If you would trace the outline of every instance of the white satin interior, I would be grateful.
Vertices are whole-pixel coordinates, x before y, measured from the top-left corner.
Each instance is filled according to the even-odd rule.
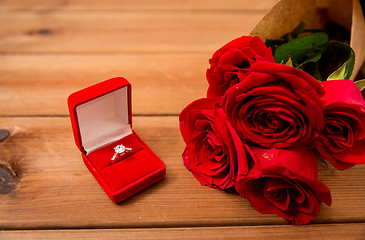
[[[87,154],[92,152],[126,136],[132,133],[132,131],[129,123],[128,110],[128,94],[127,87],[122,88],[77,106],[76,111],[78,119],[82,145]]]

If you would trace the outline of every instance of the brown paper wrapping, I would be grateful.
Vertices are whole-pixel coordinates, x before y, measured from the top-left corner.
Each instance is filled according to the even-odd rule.
[[[355,64],[354,71],[351,78],[354,79],[363,65],[365,60],[365,22],[361,7],[359,0],[280,0],[263,18],[255,27],[249,35],[258,36],[264,40],[269,39],[277,39],[285,34],[290,32],[302,21],[306,23],[306,28],[311,29],[320,29],[329,21],[330,21],[342,26],[351,31],[351,39],[350,44],[355,52]],[[365,65],[363,69],[365,72]]]

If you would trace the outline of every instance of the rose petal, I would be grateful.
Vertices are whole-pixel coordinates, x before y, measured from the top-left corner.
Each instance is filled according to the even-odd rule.
[[[359,89],[357,85],[353,81],[345,79],[347,80],[341,80],[327,81],[321,82],[324,88],[326,93],[322,99],[325,108],[329,108],[333,105],[338,106],[339,104],[343,104],[353,108],[356,110],[361,109],[359,110],[365,113],[365,102]]]
[[[365,141],[360,141],[362,142],[357,142],[354,146],[350,148],[345,151],[339,152],[341,153],[336,154],[336,159],[340,160],[341,158],[341,162],[343,162],[351,164],[364,164],[365,162],[365,150],[364,152],[365,146]]]
[[[198,115],[201,115],[203,110],[211,111],[212,112],[213,111],[213,107],[215,103],[220,102],[220,99],[208,99],[202,98],[204,99],[199,99],[193,102],[183,109],[179,116],[180,130],[185,143],[188,143],[190,140],[195,128],[195,121],[192,121],[192,119],[199,119]]]
[[[269,178],[266,183],[266,188],[264,192],[265,198],[274,205],[283,211],[287,210],[289,206],[290,202],[290,196],[288,192],[288,188],[292,188],[292,186],[286,182],[280,179],[274,178]]]
[[[233,66],[241,64],[243,62],[249,61],[248,60],[247,55],[243,53],[240,49],[235,48],[231,48],[221,56],[218,62],[218,65],[226,65]]]
[[[324,121],[323,106],[320,98],[323,94],[323,89],[320,83],[315,79],[309,75],[292,67],[268,62],[255,62],[243,80],[228,89],[225,93],[221,103],[222,107],[226,113],[228,119],[241,138],[246,139],[261,146],[266,147],[284,148],[302,144],[310,144],[319,136],[324,127]],[[288,112],[288,108],[293,114],[276,114],[279,112]],[[267,107],[271,103],[271,112]],[[281,118],[282,115],[285,119]]]
[[[223,96],[225,91],[236,84],[245,77],[251,66],[255,61],[267,61],[274,62],[274,59],[272,55],[271,50],[267,48],[262,40],[259,37],[243,36],[233,40],[225,45],[214,53],[211,59],[209,61],[211,67],[207,70],[206,75],[209,85],[207,93],[208,98]]]

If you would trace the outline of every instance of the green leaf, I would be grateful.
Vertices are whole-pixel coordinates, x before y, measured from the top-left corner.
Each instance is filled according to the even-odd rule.
[[[365,79],[361,79],[363,80],[359,80],[354,83],[359,87],[359,88],[361,92],[364,88],[365,90]]]
[[[321,52],[317,52],[319,53],[316,53],[312,56],[308,58],[302,62],[298,65],[299,68],[303,66],[305,64],[311,62],[316,62],[320,59],[322,55]]]
[[[336,47],[337,51],[341,51],[345,52],[347,56],[347,60],[343,63],[341,67],[339,68],[328,77],[327,80],[346,79],[350,79],[351,76],[354,68],[355,60],[355,54],[353,50],[348,44],[336,41],[332,41],[332,45]]]
[[[326,49],[328,42],[328,36],[324,33],[316,33],[304,36],[295,39],[287,43],[277,47],[274,56],[276,62],[279,63],[282,61],[287,62],[290,55],[294,66],[304,65],[302,64],[306,63],[311,62],[316,62],[321,57],[321,53]]]

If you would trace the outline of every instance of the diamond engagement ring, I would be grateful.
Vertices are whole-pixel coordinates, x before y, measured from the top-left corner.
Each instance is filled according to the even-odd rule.
[[[116,159],[119,154],[122,155],[126,153],[127,152],[129,152],[133,149],[131,148],[127,148],[122,144],[118,145],[114,148],[115,153],[111,159],[112,163],[113,164],[114,164],[114,160]]]

